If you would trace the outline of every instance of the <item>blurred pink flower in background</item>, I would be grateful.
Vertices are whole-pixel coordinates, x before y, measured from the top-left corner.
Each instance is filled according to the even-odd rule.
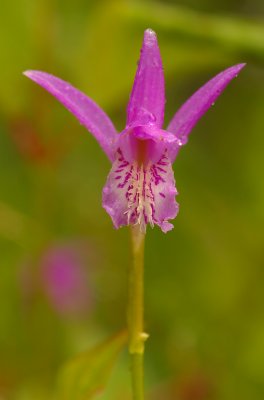
[[[85,258],[82,252],[81,246],[76,246],[72,245],[63,245],[51,247],[43,255],[41,261],[41,275],[44,292],[53,308],[60,314],[67,315],[77,316],[86,312],[91,307],[91,295],[88,283],[89,283],[88,272],[85,263]]]
[[[53,244],[46,247],[36,259],[32,259],[32,256],[23,263],[18,271],[18,279],[19,289],[22,296],[22,303],[27,309],[31,309],[39,300],[44,298],[55,312],[64,317],[81,317],[90,312],[92,307],[91,278],[91,271],[96,262],[93,249],[83,241],[69,241],[71,242]]]

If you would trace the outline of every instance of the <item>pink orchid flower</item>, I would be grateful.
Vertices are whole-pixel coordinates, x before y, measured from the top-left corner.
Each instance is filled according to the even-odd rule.
[[[186,143],[190,132],[196,123],[215,101],[230,81],[236,77],[245,64],[238,64],[223,71],[213,78],[192,95],[173,117],[166,130],[162,130],[165,101],[164,76],[161,58],[156,35],[151,29],[147,29],[144,34],[142,49],[134,83],[127,109],[127,121],[125,129],[118,134],[113,124],[107,115],[95,102],[68,83],[47,73],[38,71],[27,70],[24,74],[55,96],[93,135],[112,163],[112,167],[103,190],[103,206],[110,216],[116,229],[121,226],[139,224],[142,231],[145,231],[147,224],[160,226],[164,233],[174,228],[172,224],[168,222],[176,217],[179,207],[175,199],[177,193],[172,165],[181,146]]]

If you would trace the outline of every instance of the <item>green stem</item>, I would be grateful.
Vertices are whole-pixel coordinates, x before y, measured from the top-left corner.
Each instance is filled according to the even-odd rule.
[[[132,239],[133,261],[130,268],[129,275],[129,293],[128,316],[129,344],[129,350],[131,362],[131,372],[132,382],[133,400],[144,400],[144,343],[148,336],[144,331],[144,250],[144,244],[145,234],[140,231],[140,227],[138,225],[132,227]]]

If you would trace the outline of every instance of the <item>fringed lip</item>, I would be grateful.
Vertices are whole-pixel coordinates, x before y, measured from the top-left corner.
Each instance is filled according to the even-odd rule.
[[[112,219],[113,223],[116,228],[126,225],[135,224],[139,224],[142,231],[146,231],[146,225],[149,224],[153,227],[156,223],[165,232],[174,227],[168,221],[175,218],[178,212],[178,205],[175,200],[176,191],[174,176],[171,164],[166,151],[156,163],[140,164],[135,160],[131,163],[125,159],[125,158],[120,148],[117,152],[116,159],[108,176],[106,184],[103,190],[103,206]]]

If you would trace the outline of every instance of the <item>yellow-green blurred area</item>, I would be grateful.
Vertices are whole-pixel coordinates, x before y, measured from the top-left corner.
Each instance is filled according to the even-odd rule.
[[[146,330],[150,335],[146,348],[146,398],[154,400],[262,400],[264,396],[264,80],[264,4],[262,0],[97,1],[93,0],[3,0],[1,4],[0,33],[0,273],[0,398],[4,400],[34,400],[55,399],[54,390],[58,369],[70,358],[122,330],[126,326],[127,269],[131,259],[129,229],[114,230],[110,219],[101,206],[101,192],[111,165],[94,139],[54,98],[21,74],[25,69],[40,69],[61,77],[86,93],[105,109],[120,131],[124,127],[126,106],[133,81],[144,29],[150,27],[157,32],[164,66],[166,83],[166,124],[188,96],[218,72],[236,63],[246,62],[247,66],[193,130],[188,143],[180,152],[174,166],[180,209],[173,231],[165,235],[157,228],[147,231],[145,282],[145,308]],[[109,400],[131,400],[127,352],[123,351],[112,371],[106,390],[94,398]]]

